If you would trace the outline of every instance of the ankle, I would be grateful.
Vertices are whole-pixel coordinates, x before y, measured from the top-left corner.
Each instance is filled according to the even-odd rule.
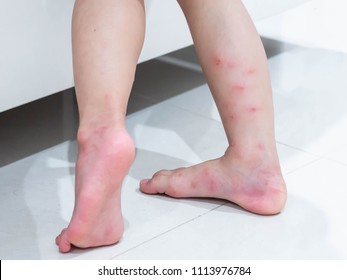
[[[101,113],[99,112],[95,112],[86,116],[86,114],[80,114],[80,122],[77,135],[77,142],[81,141],[83,144],[91,136],[99,135],[109,131],[121,131],[126,130],[125,125],[125,117],[121,115],[106,111]]]
[[[77,141],[79,148],[79,152],[85,152],[97,149],[104,152],[109,154],[118,153],[123,153],[128,155],[128,157],[133,159],[135,155],[135,146],[133,141],[131,137],[124,126],[116,125],[109,123],[101,123],[94,126],[80,126],[78,130],[77,137]]]
[[[225,155],[224,153],[223,159],[227,161],[234,161],[232,162],[238,161],[238,162],[247,164],[256,165],[261,162],[262,162],[265,156],[263,151],[248,149],[247,148],[234,145],[230,145],[226,150]]]
[[[109,116],[105,115],[106,116],[98,116],[94,118],[87,121],[81,121],[78,129],[77,136],[77,142],[82,145],[86,144],[92,140],[96,137],[101,138],[111,136],[112,138],[115,133],[125,131],[125,122],[123,121],[112,120]]]
[[[229,146],[226,151],[222,159],[225,163],[225,164],[230,166],[236,164],[246,169],[251,170],[259,169],[259,168],[263,169],[272,170],[274,174],[277,173],[278,175],[282,176],[280,165],[277,153],[276,148],[271,148],[263,146],[258,146],[254,149],[247,149],[249,150],[243,149],[243,150],[236,148],[238,147]]]
[[[279,213],[283,208],[286,202],[287,192],[285,183],[277,155],[276,150],[265,151],[254,151],[251,153],[242,153],[241,155],[230,146],[222,158],[224,162],[223,168],[227,174],[232,170],[237,170],[241,176],[238,180],[246,182],[244,186],[251,186],[251,188],[242,189],[245,191],[236,202],[238,204],[249,211],[266,215]],[[235,197],[228,200],[234,201]],[[232,177],[230,182],[233,182]]]

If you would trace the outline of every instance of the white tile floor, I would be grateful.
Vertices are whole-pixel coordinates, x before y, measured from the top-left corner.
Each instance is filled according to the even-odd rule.
[[[178,200],[160,196],[146,196],[138,191],[139,180],[162,168],[172,168],[195,163],[222,155],[227,144],[217,111],[201,73],[183,69],[157,61],[151,62],[140,66],[139,73],[156,73],[153,78],[140,76],[134,88],[130,111],[137,111],[128,115],[127,126],[136,143],[137,151],[136,160],[124,183],[122,198],[123,210],[126,226],[124,237],[118,245],[88,250],[75,250],[69,254],[60,254],[54,243],[55,236],[69,221],[73,205],[74,164],[76,156],[76,141],[67,141],[74,133],[77,121],[73,112],[64,117],[51,128],[49,123],[35,117],[33,112],[24,109],[27,119],[32,117],[31,128],[24,127],[16,115],[21,109],[1,114],[0,118],[15,118],[15,121],[1,121],[3,131],[8,132],[0,137],[1,153],[7,155],[0,170],[0,259],[347,259],[347,253],[347,202],[347,79],[347,36],[342,40],[341,22],[336,18],[344,2],[338,0],[328,1],[316,0],[258,24],[259,32],[268,38],[264,41],[270,54],[269,63],[273,82],[276,117],[276,135],[281,162],[289,190],[288,204],[282,214],[270,217],[253,215],[225,201],[205,199],[186,199]],[[36,136],[49,134],[55,132],[49,139],[56,137],[50,148],[46,149],[47,138]],[[319,21],[323,13],[325,21],[321,24],[314,24],[314,20]],[[66,136],[66,130],[70,132],[70,136]],[[326,10],[327,1],[330,8]]]

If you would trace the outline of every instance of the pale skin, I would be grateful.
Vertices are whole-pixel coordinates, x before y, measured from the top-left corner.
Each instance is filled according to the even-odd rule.
[[[276,150],[271,86],[265,53],[258,34],[241,0],[178,0],[187,19],[201,64],[221,117],[229,145],[223,157],[186,168],[159,171],[149,179],[145,179],[140,182],[141,191],[148,194],[165,194],[176,198],[193,197],[207,197],[225,199],[237,204],[246,210],[257,214],[270,215],[279,213],[285,205],[287,194]],[[80,117],[80,125],[77,138],[79,147],[78,157],[76,165],[76,191],[75,206],[71,221],[55,240],[61,252],[68,252],[74,247],[85,248],[116,244],[120,239],[124,231],[120,200],[120,193],[122,182],[134,159],[134,144],[125,127],[125,113],[137,63],[143,42],[145,21],[144,5],[142,0],[76,0],[73,19],[73,50],[75,81]]]

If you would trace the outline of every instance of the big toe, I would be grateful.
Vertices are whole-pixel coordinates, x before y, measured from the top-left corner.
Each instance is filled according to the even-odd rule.
[[[163,183],[160,184],[156,178],[151,178],[153,179],[145,179],[140,182],[140,190],[144,193],[149,194],[153,194],[164,193]],[[162,181],[164,180],[159,180]]]
[[[56,239],[56,244],[58,245],[59,249],[60,252],[65,253],[69,252],[71,249],[71,244],[68,240],[66,230],[65,228],[61,233]]]
[[[167,170],[162,170],[153,175],[154,176],[150,179],[143,179],[140,183],[140,190],[145,193],[150,194],[166,193],[166,187],[168,184],[170,172]]]

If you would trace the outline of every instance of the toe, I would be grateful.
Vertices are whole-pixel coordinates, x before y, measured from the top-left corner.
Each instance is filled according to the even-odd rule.
[[[178,198],[184,196],[182,186],[185,180],[180,172],[180,169],[169,171],[165,170],[158,172],[154,175],[152,179],[146,179],[141,181],[140,186],[141,191],[147,194],[165,194],[172,197]]]
[[[155,194],[160,193],[160,192],[157,187],[157,184],[155,183],[157,180],[153,178],[151,179],[145,179],[140,182],[140,190],[145,193],[148,194]]]
[[[144,179],[140,181],[140,190],[146,193],[148,193],[148,191],[146,191],[148,188],[148,186],[150,179]]]
[[[68,240],[67,238],[66,229],[64,229],[60,235],[56,238],[56,242],[59,247],[59,251],[63,253],[66,253],[70,251],[71,249],[71,244]]]
[[[56,245],[59,245],[60,241],[62,237],[62,236],[66,230],[66,228],[62,230],[60,234],[56,237],[55,241]]]
[[[165,193],[166,187],[168,183],[168,181],[169,175],[167,170],[163,171],[162,171],[155,173],[151,179],[145,179],[140,182],[140,190],[145,193],[150,194]]]

